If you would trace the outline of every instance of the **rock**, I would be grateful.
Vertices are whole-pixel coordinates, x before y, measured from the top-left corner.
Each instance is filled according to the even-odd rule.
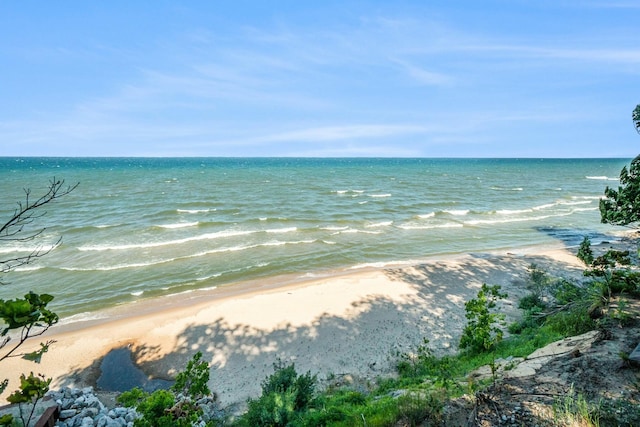
[[[62,409],[59,414],[59,418],[63,420],[65,420],[74,417],[77,413],[75,409]]]

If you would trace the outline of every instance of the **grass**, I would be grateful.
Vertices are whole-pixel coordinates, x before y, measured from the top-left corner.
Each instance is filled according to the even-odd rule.
[[[603,287],[603,282],[591,282],[582,287],[564,280],[554,280],[534,265],[530,268],[532,293],[521,300],[520,307],[523,311],[523,319],[509,326],[510,336],[493,342],[491,348],[480,351],[476,348],[437,358],[426,340],[412,354],[398,354],[397,377],[382,379],[369,391],[357,391],[347,388],[329,388],[317,394],[286,426],[406,426],[439,424],[447,400],[467,394],[473,394],[490,383],[491,379],[476,384],[467,379],[470,373],[482,366],[495,366],[496,360],[512,357],[526,357],[538,349],[563,338],[584,333],[610,321],[621,323],[627,320],[626,306],[622,303],[609,319],[593,320],[592,307],[607,303],[612,293],[610,287]],[[553,406],[554,424],[561,426],[574,426],[597,427],[601,425],[614,425],[621,410],[633,421],[627,425],[640,425],[640,410],[623,400],[588,402],[582,395],[570,392]],[[555,300],[556,306],[551,308],[546,305],[548,300]],[[550,297],[543,298],[546,292]]]

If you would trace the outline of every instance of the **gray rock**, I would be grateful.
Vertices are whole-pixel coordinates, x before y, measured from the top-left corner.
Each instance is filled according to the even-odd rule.
[[[65,420],[74,417],[77,413],[75,409],[64,409],[60,411],[59,416],[60,419]]]

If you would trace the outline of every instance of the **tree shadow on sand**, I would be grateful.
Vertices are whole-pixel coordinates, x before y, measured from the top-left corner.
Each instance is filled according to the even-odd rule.
[[[393,371],[398,354],[412,352],[427,337],[436,355],[456,351],[462,328],[466,324],[464,303],[475,296],[482,283],[499,284],[510,296],[500,307],[510,320],[518,316],[517,299],[526,293],[527,268],[532,262],[542,266],[557,265],[557,261],[542,256],[490,255],[482,254],[444,262],[431,262],[412,267],[385,269],[392,286],[401,286],[408,291],[398,300],[379,294],[373,294],[354,302],[341,314],[321,313],[309,323],[295,324],[288,320],[286,307],[262,307],[265,313],[277,311],[282,321],[275,328],[263,329],[250,324],[230,323],[223,317],[213,318],[205,323],[191,324],[179,333],[169,354],[142,342],[133,343],[131,348],[137,365],[150,377],[169,379],[184,367],[193,354],[200,351],[211,366],[210,386],[225,404],[240,402],[259,395],[261,381],[272,372],[272,365],[279,359],[286,362],[294,362],[298,371],[317,373],[320,379],[347,374],[366,382]],[[90,367],[76,369],[60,380],[63,385],[76,385],[80,378],[90,383],[96,377],[95,364]],[[575,270],[575,266],[565,265],[558,268]],[[286,293],[296,293],[295,288]]]

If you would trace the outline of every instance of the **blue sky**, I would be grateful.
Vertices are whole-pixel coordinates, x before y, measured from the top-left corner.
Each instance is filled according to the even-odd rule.
[[[640,152],[640,140],[631,123],[631,111],[640,101],[640,0],[368,1],[155,1],[29,1],[0,3],[0,156],[245,156],[400,157],[632,157]]]

